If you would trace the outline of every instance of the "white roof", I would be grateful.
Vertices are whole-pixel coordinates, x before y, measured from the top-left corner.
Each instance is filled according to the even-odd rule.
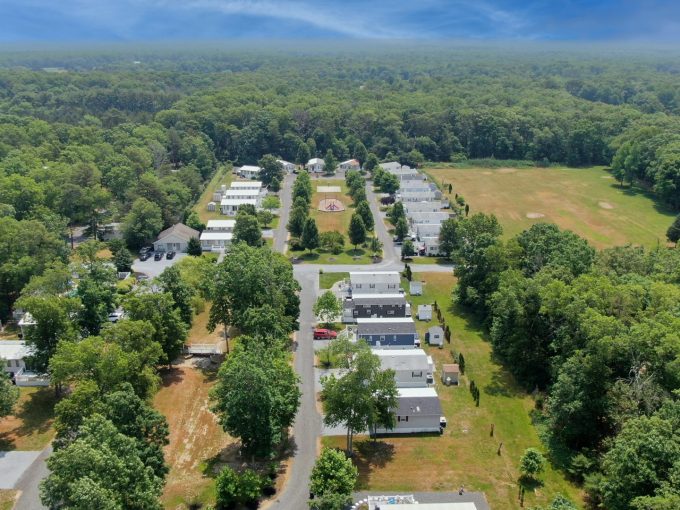
[[[358,283],[390,283],[388,282],[400,283],[400,277],[398,271],[364,271],[360,272],[350,272],[350,280],[353,284]]]
[[[260,181],[235,181],[230,184],[230,188],[234,189],[245,188],[261,188],[262,186],[262,182]]]
[[[262,169],[258,166],[250,165],[244,165],[239,168],[241,169],[239,170],[244,171],[258,172]]]
[[[320,158],[311,158],[307,163],[307,165],[324,164],[325,164],[324,160]]]
[[[357,299],[387,299],[396,298],[405,299],[404,293],[387,293],[383,294],[371,293],[362,293],[354,296]]]
[[[372,318],[356,318],[357,324],[368,324],[391,323],[412,323],[413,321],[412,317],[394,317],[376,318],[370,317]]]
[[[19,340],[11,340],[7,341],[0,341],[0,358],[6,360],[21,360],[31,354],[32,348],[26,345],[25,341]]]
[[[230,189],[223,193],[224,197],[229,198],[229,197],[252,196],[257,196],[260,194],[260,190],[256,189]]]
[[[220,201],[221,206],[234,206],[247,204],[251,204],[255,206],[257,205],[257,199],[245,199],[229,198],[225,198]]]
[[[294,164],[287,161],[281,159],[277,159],[277,163],[278,162],[285,166],[292,165],[294,166]]]
[[[399,397],[410,398],[427,397],[431,397],[438,398],[437,392],[434,387],[422,387],[420,388],[398,388]]]
[[[341,165],[356,164],[358,165],[359,164],[358,160],[354,159],[349,159],[351,160],[347,160],[340,163]]]
[[[218,220],[212,219],[214,220],[208,220],[206,227],[208,229],[227,229],[235,227],[235,220]]]
[[[405,370],[428,370],[429,366],[428,357],[423,349],[372,349],[372,353],[378,356],[380,359],[382,369]]]
[[[220,240],[232,240],[234,233],[228,232],[205,231],[201,233],[200,238],[201,241]]]

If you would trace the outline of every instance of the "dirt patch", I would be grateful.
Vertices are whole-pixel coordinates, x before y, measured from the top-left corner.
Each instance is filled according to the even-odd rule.
[[[493,175],[493,172],[487,171],[483,171],[482,174],[485,175]]]
[[[318,210],[324,212],[341,212],[345,210],[345,206],[340,200],[334,199],[324,199],[319,202]]]
[[[517,172],[517,169],[513,168],[506,167],[502,167],[497,170],[496,173],[501,174],[508,174]]]
[[[52,388],[22,387],[20,391],[20,398],[14,409],[14,413],[0,420],[0,450],[41,450],[51,441],[54,435],[53,421],[54,411],[54,406],[56,402],[55,392]]]
[[[526,213],[526,217],[532,219],[536,219],[545,217],[546,216],[542,213],[534,212],[528,212],[530,213]]]
[[[614,209],[614,206],[611,204],[607,202],[598,202],[599,207],[603,208],[604,209]]]
[[[602,176],[601,179],[613,179],[614,177],[610,175],[604,175],[606,176]]]

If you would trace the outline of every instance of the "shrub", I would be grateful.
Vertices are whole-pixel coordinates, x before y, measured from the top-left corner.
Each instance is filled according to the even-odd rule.
[[[264,485],[262,477],[255,472],[247,469],[240,474],[230,467],[225,467],[219,474],[216,480],[217,504],[217,509],[230,509],[237,505],[251,505],[259,499]]]

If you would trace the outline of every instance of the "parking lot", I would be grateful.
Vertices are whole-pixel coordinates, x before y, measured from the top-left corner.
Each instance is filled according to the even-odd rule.
[[[152,251],[152,256],[145,261],[142,261],[138,258],[134,260],[132,268],[135,273],[142,273],[152,278],[153,278],[161,274],[166,268],[171,266],[186,256],[186,253],[177,253],[174,258],[169,260],[164,257],[164,258],[158,261],[154,260]]]

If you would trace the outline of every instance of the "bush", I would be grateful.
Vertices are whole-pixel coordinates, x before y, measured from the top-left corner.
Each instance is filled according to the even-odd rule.
[[[230,467],[225,467],[218,475],[216,481],[217,503],[217,508],[226,510],[234,507],[237,505],[251,505],[259,499],[264,485],[262,477],[253,471],[247,469],[240,474]]]
[[[523,477],[530,479],[536,479],[543,471],[545,467],[545,458],[541,452],[534,448],[527,448],[522,456],[520,460],[520,472]]]

